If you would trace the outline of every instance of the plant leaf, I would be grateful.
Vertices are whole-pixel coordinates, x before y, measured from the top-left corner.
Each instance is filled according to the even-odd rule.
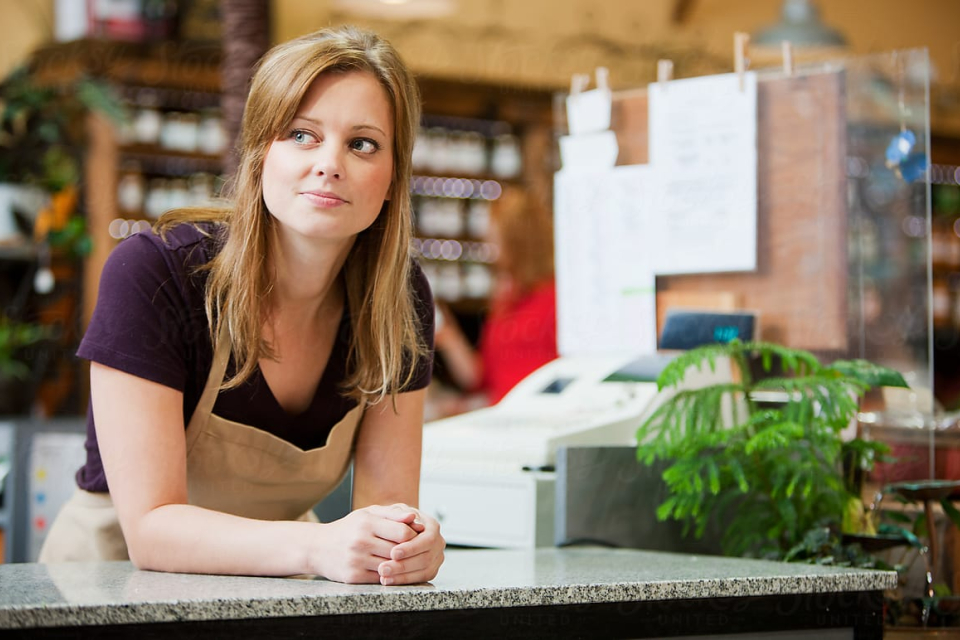
[[[906,388],[908,385],[902,375],[896,370],[861,359],[835,361],[827,369],[837,372],[846,377],[852,378],[868,385],[872,388],[884,386],[889,387],[899,387]]]

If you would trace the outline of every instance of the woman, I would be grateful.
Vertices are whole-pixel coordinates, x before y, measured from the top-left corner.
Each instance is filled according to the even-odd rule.
[[[530,373],[557,357],[556,316],[556,298],[553,271],[553,237],[550,216],[546,210],[537,206],[525,192],[509,188],[491,205],[490,242],[500,248],[496,268],[496,284],[490,311],[481,331],[478,351],[474,350],[451,314],[442,307],[435,344],[452,378],[463,389],[484,394],[486,403],[494,404]]]
[[[119,244],[103,271],[97,307],[78,354],[91,361],[91,410],[88,420],[88,461],[77,474],[79,489],[52,526],[40,561],[130,558],[138,568],[166,571],[262,575],[318,574],[342,582],[418,583],[434,578],[444,557],[438,522],[416,511],[424,393],[430,378],[431,297],[423,275],[409,257],[410,211],[408,188],[414,134],[420,121],[417,86],[392,47],[374,35],[348,27],[320,31],[277,46],[264,57],[253,79],[241,129],[241,161],[231,210],[175,210],[158,222],[159,235],[140,233]],[[352,459],[354,465],[353,512],[336,522],[318,524],[310,509],[339,483]]]

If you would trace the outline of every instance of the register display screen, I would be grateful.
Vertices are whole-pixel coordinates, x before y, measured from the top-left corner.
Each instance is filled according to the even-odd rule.
[[[709,343],[725,343],[735,339],[749,341],[754,339],[755,329],[755,315],[748,313],[673,312],[668,314],[661,337],[659,348],[667,350],[687,350]]]
[[[550,382],[541,392],[544,394],[559,394],[565,389],[574,381],[574,378],[566,377],[560,377],[562,378],[557,378]]]

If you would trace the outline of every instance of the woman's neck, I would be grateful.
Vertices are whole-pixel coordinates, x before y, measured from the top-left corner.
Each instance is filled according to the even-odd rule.
[[[340,274],[353,243],[318,247],[317,245],[283,240],[278,233],[273,235],[270,257],[270,268],[275,278],[270,294],[269,304],[272,317],[279,313],[289,318],[293,316],[308,320],[318,318],[331,311],[337,311],[342,307],[343,289]]]

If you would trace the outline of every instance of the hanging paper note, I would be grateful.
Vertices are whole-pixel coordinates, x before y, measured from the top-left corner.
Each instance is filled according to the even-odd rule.
[[[652,170],[649,233],[658,240],[653,246],[652,263],[657,274],[695,273],[756,270],[757,261],[757,80],[755,72],[744,73],[742,87],[737,73],[649,84],[649,157]]]
[[[558,315],[558,351],[562,356],[653,353],[656,349],[655,276],[646,259],[648,252],[644,213],[649,182],[649,168],[643,164],[598,171],[561,171],[555,174],[555,253]]]

